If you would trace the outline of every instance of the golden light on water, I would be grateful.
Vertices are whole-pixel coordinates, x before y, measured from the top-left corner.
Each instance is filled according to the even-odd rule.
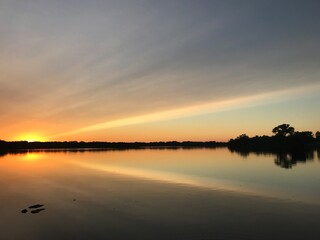
[[[38,153],[29,152],[26,154],[22,155],[22,156],[21,160],[27,162],[33,162],[37,161],[41,159],[42,155]]]

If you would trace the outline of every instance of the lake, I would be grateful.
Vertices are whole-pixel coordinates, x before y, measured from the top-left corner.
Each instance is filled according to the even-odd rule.
[[[213,149],[161,149],[78,151],[38,151],[4,154],[0,158],[0,227],[0,239],[30,239],[34,240],[51,239],[200,239],[204,240],[217,239],[320,239],[320,151],[310,151],[304,159],[295,159],[289,155],[242,153],[230,152],[226,147]]]

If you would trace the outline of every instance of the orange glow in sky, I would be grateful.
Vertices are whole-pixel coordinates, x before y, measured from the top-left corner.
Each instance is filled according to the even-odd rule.
[[[17,140],[32,142],[45,141],[46,141],[46,138],[41,136],[40,134],[36,133],[25,133],[27,134],[22,134],[16,137]]]
[[[286,11],[288,3],[279,3],[276,8],[267,1],[239,2],[221,1],[221,5],[212,0],[202,3],[190,0],[187,5],[170,1],[159,4],[156,0],[146,4],[125,3],[121,1],[75,1],[19,1],[1,1],[0,16],[0,140],[11,141],[162,141],[178,140],[203,141],[227,141],[244,133],[251,135],[271,135],[273,127],[286,122],[300,131],[319,131],[320,114],[318,110],[320,99],[319,43],[317,1],[307,4],[302,1],[296,1],[289,6],[292,11]]]
[[[77,136],[91,134],[99,136],[99,132],[107,131],[109,134],[113,132],[118,132],[118,136],[122,132],[122,128],[127,129],[127,132],[122,134],[129,135],[135,133],[136,138],[138,138],[138,132],[134,130],[142,126],[150,124],[160,125],[164,123],[170,123],[172,137],[164,140],[178,140],[176,139],[183,140],[176,131],[175,125],[178,125],[186,119],[197,117],[203,120],[209,115],[212,114],[218,115],[224,112],[229,112],[254,107],[262,107],[265,105],[277,103],[285,100],[297,98],[309,93],[320,91],[320,85],[313,85],[295,88],[285,90],[277,91],[231,99],[229,100],[209,102],[198,105],[151,113],[138,116],[134,116],[116,120],[95,124],[59,134],[46,137],[49,139],[62,138],[67,137],[72,135]],[[206,130],[202,128],[204,139],[195,138],[195,133],[197,130],[193,130],[197,125],[198,120],[193,122],[193,125],[185,126],[185,133],[189,130],[191,137],[186,136],[184,139],[201,141],[202,140],[211,140],[212,138],[205,134]],[[225,128],[224,132],[228,137],[223,136],[223,132],[219,134],[217,141],[227,141],[228,138],[235,137],[237,133],[232,133],[221,121],[218,126]],[[163,138],[160,130],[153,128],[153,134],[160,136],[160,140],[153,136],[153,139],[148,139],[150,141],[162,140]],[[141,130],[147,139],[149,134],[148,132]],[[243,124],[240,119],[238,121],[235,116],[234,121]],[[246,122],[250,125],[253,127],[253,122]],[[135,138],[128,140],[131,141],[135,141]],[[198,131],[201,127],[197,126]],[[136,140],[141,141],[141,138]],[[212,126],[213,128],[217,126]]]

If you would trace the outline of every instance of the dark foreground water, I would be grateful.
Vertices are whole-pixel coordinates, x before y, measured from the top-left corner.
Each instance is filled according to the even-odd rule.
[[[203,239],[320,239],[320,167],[319,152],[313,152],[306,161],[296,162],[288,169],[279,164],[279,156],[250,154],[246,157],[230,152],[225,148],[218,149],[164,150],[93,151],[79,152],[37,152],[5,155],[0,158],[0,239],[7,240],[33,239],[31,240],[56,239]]]

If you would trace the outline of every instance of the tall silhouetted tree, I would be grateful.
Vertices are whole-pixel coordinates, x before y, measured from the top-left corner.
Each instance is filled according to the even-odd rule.
[[[294,133],[294,128],[292,127],[288,124],[282,124],[278,126],[273,129],[272,132],[277,136],[281,136],[283,137],[288,136],[292,136]]]

